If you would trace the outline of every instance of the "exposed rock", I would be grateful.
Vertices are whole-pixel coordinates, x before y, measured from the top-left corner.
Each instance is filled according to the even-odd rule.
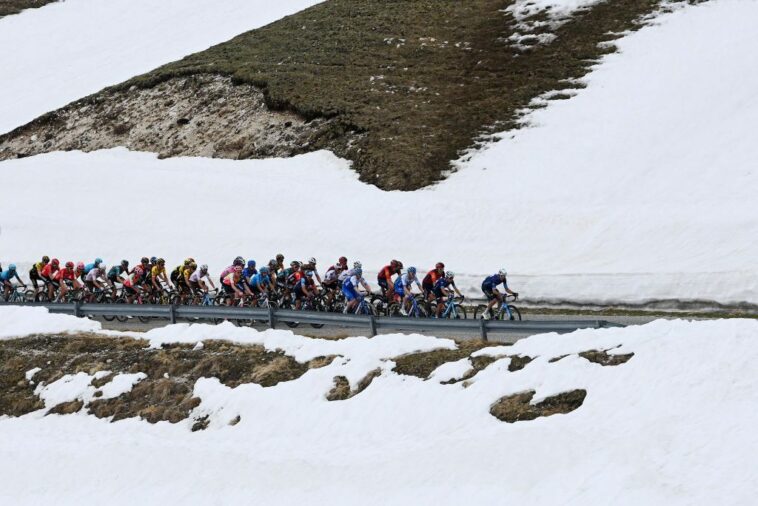
[[[532,390],[501,398],[491,406],[490,413],[500,420],[510,423],[535,419],[541,417],[568,413],[577,409],[582,405],[587,394],[586,390],[577,389],[546,398],[538,404],[530,404],[536,392]]]

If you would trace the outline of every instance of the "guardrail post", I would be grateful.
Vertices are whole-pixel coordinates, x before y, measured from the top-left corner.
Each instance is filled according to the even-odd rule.
[[[370,315],[369,323],[370,327],[370,337],[373,337],[377,335],[377,326],[376,319],[374,315]]]
[[[177,320],[176,315],[176,306],[175,302],[170,303],[169,312],[169,316],[171,324],[176,324]]]
[[[269,328],[274,329],[276,324],[275,313],[273,307],[270,305],[268,305],[268,318]]]
[[[486,320],[484,318],[480,318],[479,322],[480,324],[480,329],[481,339],[486,342],[488,339],[486,324]]]
[[[77,317],[81,317],[81,303],[79,300],[75,300],[74,303],[74,316]]]

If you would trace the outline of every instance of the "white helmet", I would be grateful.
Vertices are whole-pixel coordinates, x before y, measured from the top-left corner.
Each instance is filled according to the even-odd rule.
[[[507,276],[507,272],[505,268],[503,268],[499,270],[499,274],[504,277]]]
[[[353,265],[354,269],[361,269],[362,267],[362,263],[359,261],[355,261]]]
[[[317,264],[317,262],[315,258],[316,257],[311,257],[308,262],[309,264],[313,264],[313,265]]]

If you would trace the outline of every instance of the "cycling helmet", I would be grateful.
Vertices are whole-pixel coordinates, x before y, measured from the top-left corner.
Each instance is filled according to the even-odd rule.
[[[82,272],[85,268],[85,264],[82,262],[78,262],[76,267],[77,267],[78,270],[82,270]]]
[[[106,264],[102,263],[96,268],[98,268],[102,271],[108,270]]]
[[[42,258],[42,262],[46,264],[49,263],[50,259],[48,256],[43,256]]]
[[[437,262],[435,266],[436,269],[444,269],[445,267],[444,263],[440,262]]]
[[[150,259],[150,263],[154,264],[157,263],[158,260],[157,257],[153,256]]]
[[[122,260],[120,265],[124,267],[128,268],[129,264],[128,260]]]
[[[296,261],[292,261],[290,265],[292,269],[298,268],[301,266],[300,262]]]
[[[317,262],[315,257],[311,257],[308,261],[309,264],[316,265],[317,263]]]
[[[505,268],[503,268],[499,270],[499,275],[503,276],[503,277],[507,276],[507,272]]]
[[[283,262],[284,258],[285,258],[283,254],[277,254],[276,257],[277,262]]]
[[[16,269],[16,265],[14,264],[10,264],[8,267],[8,271],[10,272],[14,272]]]
[[[59,260],[55,258],[53,260],[52,258],[51,264],[54,266],[58,266],[59,264]]]
[[[411,274],[416,274],[416,268],[412,266],[408,268],[408,273]]]
[[[67,263],[66,261],[65,267],[68,269],[73,269],[74,267],[74,263],[70,261],[68,261]],[[9,268],[10,270],[10,267]]]
[[[306,276],[311,277],[312,277],[314,273],[312,272],[314,271],[309,270],[305,272]]]
[[[95,265],[102,263],[104,261],[99,257],[98,256],[95,260]]]
[[[267,266],[263,266],[260,270],[260,273],[265,275],[269,273],[269,268]]]
[[[272,259],[268,262],[268,266],[276,267],[278,265],[276,260],[274,259]]]
[[[397,261],[397,268],[402,270],[404,267],[403,263],[401,261]]]
[[[452,271],[447,271],[445,274],[446,277],[451,279],[455,277],[455,273]]]
[[[233,261],[233,265],[236,266],[242,266],[244,263],[244,259],[240,258],[242,257],[238,257]]]
[[[393,259],[392,261],[391,259],[390,266],[393,268],[397,268],[398,264],[398,261]]]
[[[347,265],[347,261],[348,262],[346,257],[343,256],[339,258],[338,263],[343,265]]]
[[[208,265],[206,264],[204,264],[200,266],[200,270],[203,272],[207,272],[208,270]]]
[[[362,263],[359,261],[355,261],[353,265],[354,269],[362,269]]]
[[[238,265],[239,266],[235,266],[235,272],[240,273],[242,272],[242,266]]]
[[[165,260],[162,258],[158,258],[155,263],[159,264],[157,265],[161,265],[165,264]]]
[[[141,262],[142,264],[146,264],[149,263],[149,259],[146,257],[142,257]]]
[[[248,268],[255,268],[256,264],[255,260],[248,260],[247,264]]]

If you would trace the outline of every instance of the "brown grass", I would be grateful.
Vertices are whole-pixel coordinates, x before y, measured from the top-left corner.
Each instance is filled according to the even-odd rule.
[[[536,418],[568,413],[577,409],[582,405],[587,394],[586,390],[577,389],[546,398],[542,402],[535,404],[530,404],[536,392],[532,390],[501,398],[491,406],[490,413],[501,421],[511,423],[536,419]]]

